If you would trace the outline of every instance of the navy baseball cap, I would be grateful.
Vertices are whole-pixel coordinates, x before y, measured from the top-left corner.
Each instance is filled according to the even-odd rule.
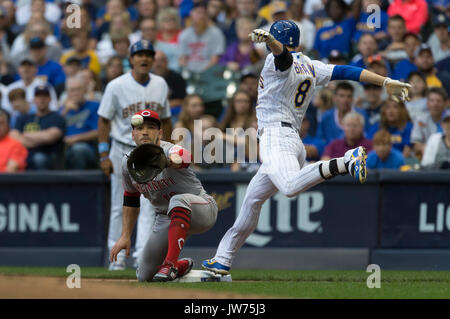
[[[130,47],[130,56],[132,56],[137,53],[143,51],[148,51],[152,53],[154,56],[155,52],[154,48],[151,42],[147,40],[141,40],[136,42]]]
[[[430,46],[426,45],[428,44],[422,43],[415,51],[415,57],[419,56],[423,51],[429,51],[429,52],[432,56],[432,51],[430,47]]]
[[[435,27],[444,26],[444,27],[449,25],[450,23],[449,19],[448,18],[444,13],[439,13],[433,20],[433,27]]]
[[[33,37],[30,41],[29,44],[30,48],[35,49],[39,49],[45,47],[45,43],[41,38],[37,37]]]
[[[78,58],[74,56],[73,56],[69,58],[68,58],[65,64],[67,65],[73,63],[80,65],[82,64],[82,61]]]
[[[38,95],[46,95],[50,96],[50,91],[48,86],[46,85],[41,85],[36,87],[34,92],[35,96]]]

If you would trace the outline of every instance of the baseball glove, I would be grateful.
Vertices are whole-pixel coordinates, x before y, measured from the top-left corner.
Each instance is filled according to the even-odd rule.
[[[163,149],[159,146],[151,143],[146,143],[138,146],[132,151],[128,157],[127,163],[127,167],[130,174],[135,181],[141,184],[144,184],[152,180],[159,174],[168,166],[168,162],[167,158],[164,153]]]

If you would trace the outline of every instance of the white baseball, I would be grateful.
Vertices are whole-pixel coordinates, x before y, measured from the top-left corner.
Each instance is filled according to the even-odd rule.
[[[177,154],[172,154],[170,157],[171,161],[176,165],[178,165],[182,163],[182,159],[181,156],[180,156]]]
[[[138,114],[134,115],[133,115],[131,119],[131,124],[134,126],[142,125],[144,123],[144,119],[143,116],[142,116]]]

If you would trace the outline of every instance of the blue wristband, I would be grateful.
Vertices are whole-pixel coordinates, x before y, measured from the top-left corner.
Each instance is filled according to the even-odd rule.
[[[98,152],[101,153],[105,152],[109,152],[109,144],[107,142],[103,142],[98,144]]]

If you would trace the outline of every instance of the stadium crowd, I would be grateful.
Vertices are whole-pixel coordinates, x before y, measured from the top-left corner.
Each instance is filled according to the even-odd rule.
[[[333,80],[328,87],[318,90],[307,112],[300,134],[307,150],[308,162],[342,156],[349,149],[361,144],[370,150],[367,164],[369,168],[403,169],[416,166],[437,169],[450,168],[450,45],[449,26],[450,6],[448,0],[272,0],[107,0],[0,0],[0,173],[37,169],[99,169],[97,145],[97,112],[106,84],[131,69],[128,54],[130,45],[141,39],[150,40],[156,51],[151,71],[164,77],[170,89],[169,100],[174,128],[186,128],[194,134],[194,120],[201,120],[203,132],[210,127],[216,127],[223,131],[227,128],[258,128],[255,113],[258,85],[258,76],[268,52],[265,46],[254,45],[247,36],[255,28],[269,29],[274,20],[291,19],[297,23],[301,31],[300,47],[305,54],[328,63],[364,67],[381,75],[412,83],[411,102],[399,103],[388,99],[385,89],[369,84]],[[234,171],[255,171],[259,163],[195,164],[197,170],[215,168]],[[245,143],[246,139],[224,135],[224,141],[233,144]],[[77,11],[80,25],[73,28]]]

